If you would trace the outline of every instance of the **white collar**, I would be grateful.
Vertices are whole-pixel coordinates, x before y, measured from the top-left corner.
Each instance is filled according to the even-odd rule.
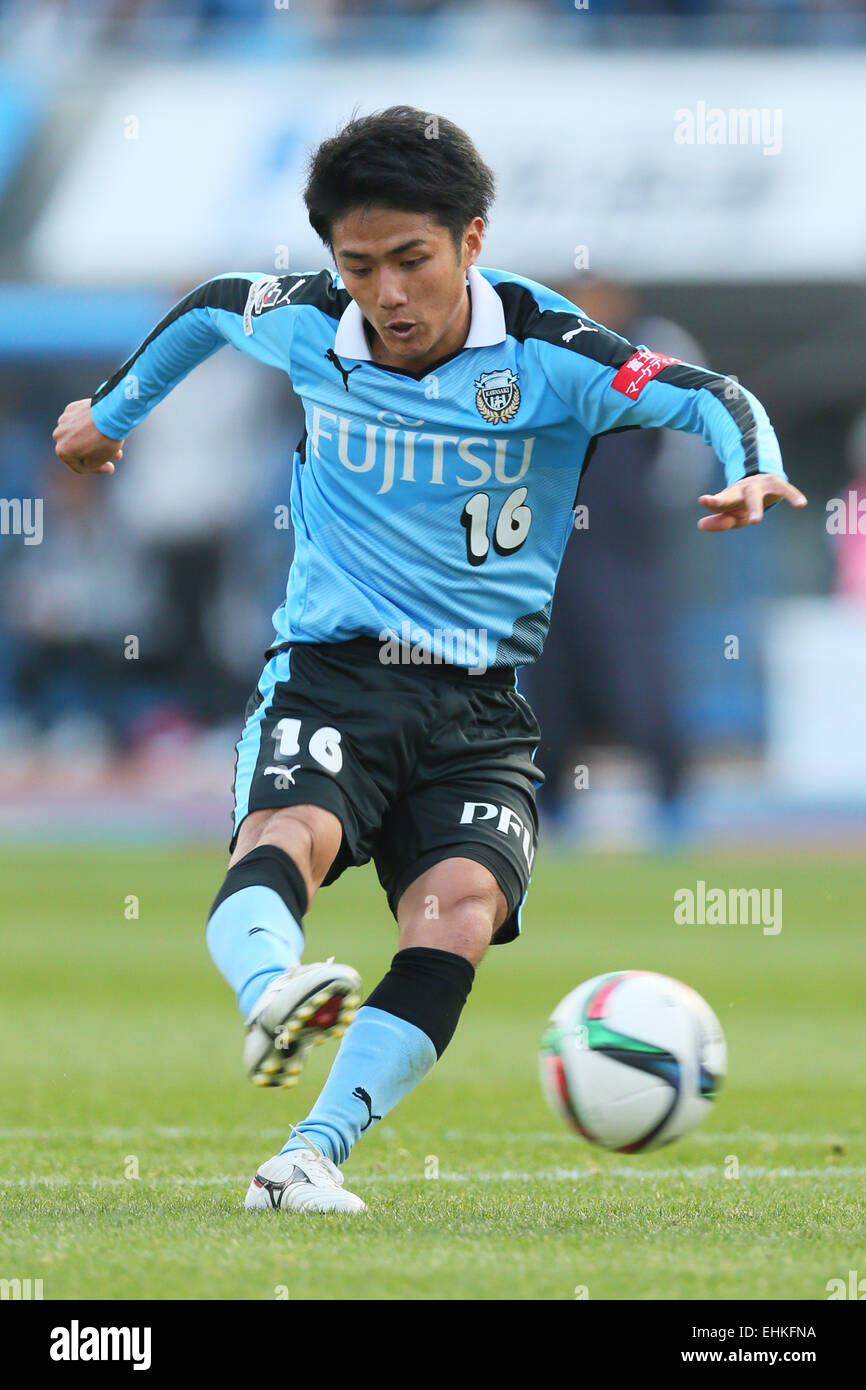
[[[471,265],[467,272],[471,306],[471,319],[468,335],[461,351],[505,342],[506,334],[504,310],[501,300],[493,287],[475,266]],[[360,308],[355,300],[351,300],[339,321],[334,342],[334,352],[338,357],[366,361],[373,361],[364,329],[364,319]]]

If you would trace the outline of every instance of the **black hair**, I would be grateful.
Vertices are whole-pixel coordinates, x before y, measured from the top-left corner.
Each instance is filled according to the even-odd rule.
[[[342,130],[319,146],[311,156],[304,198],[312,227],[333,252],[332,232],[334,221],[357,208],[379,207],[427,214],[448,229],[457,250],[465,227],[476,216],[486,220],[494,194],[495,178],[466,133],[446,118],[401,105],[366,116],[353,118]]]

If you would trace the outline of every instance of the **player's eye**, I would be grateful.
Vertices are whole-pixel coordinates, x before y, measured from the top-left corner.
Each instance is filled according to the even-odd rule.
[[[419,265],[424,262],[427,258],[425,255],[411,260],[406,260],[401,263],[403,266],[412,267]]]
[[[369,274],[369,267],[365,268],[352,268],[348,268],[350,274],[354,276],[364,276]]]

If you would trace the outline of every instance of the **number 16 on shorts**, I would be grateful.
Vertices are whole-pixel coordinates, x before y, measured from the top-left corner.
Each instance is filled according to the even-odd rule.
[[[307,747],[310,756],[329,772],[337,773],[342,769],[343,759],[340,731],[331,726],[321,726],[310,736]],[[284,717],[274,726],[273,735],[275,743],[275,758],[288,760],[300,751],[300,736],[302,723],[301,719]],[[278,768],[266,768],[265,773],[286,770]]]

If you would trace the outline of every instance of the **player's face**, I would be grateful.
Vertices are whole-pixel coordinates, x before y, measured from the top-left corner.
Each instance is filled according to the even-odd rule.
[[[346,286],[380,341],[373,344],[375,361],[412,370],[422,370],[425,365],[460,349],[468,332],[471,313],[465,282],[466,268],[476,260],[482,246],[483,220],[477,217],[466,227],[458,253],[450,232],[428,215],[380,208],[356,209],[334,222],[332,236],[336,264]]]

